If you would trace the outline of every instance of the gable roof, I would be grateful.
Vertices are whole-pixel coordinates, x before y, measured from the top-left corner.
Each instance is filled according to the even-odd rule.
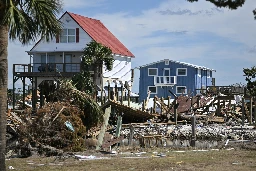
[[[66,13],[69,14],[72,19],[88,34],[91,38],[97,42],[102,44],[110,48],[114,54],[122,56],[133,57],[135,57],[117,38],[105,27],[101,21],[76,14],[69,12],[66,11],[60,18],[62,18]],[[30,52],[31,51],[38,45],[41,40],[41,39],[31,48]]]
[[[134,57],[134,55],[117,39],[103,24],[100,20],[98,20],[86,17],[76,14],[69,12],[65,12],[68,13],[77,23],[91,38],[97,42],[102,44],[105,46],[109,47],[112,51],[115,54],[123,56]]]
[[[177,61],[167,59],[163,59],[165,60],[162,60],[155,62],[144,65],[137,67],[135,68],[138,69],[150,66],[154,64],[155,64],[167,61],[172,62],[179,64],[185,65],[188,66],[195,68],[201,69],[205,70],[216,71],[215,69],[211,69],[206,67],[192,64],[183,62]]]

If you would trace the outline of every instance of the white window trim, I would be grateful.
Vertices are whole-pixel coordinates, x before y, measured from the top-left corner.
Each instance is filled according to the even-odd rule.
[[[176,94],[187,94],[187,90],[186,86],[176,86]],[[183,93],[178,93],[178,88],[180,87],[185,87],[185,92]]]
[[[169,75],[167,76],[170,76],[170,68],[164,68],[163,72],[163,76],[165,76],[164,73],[165,75],[165,70],[169,70]]]
[[[210,70],[207,70],[207,78],[211,78]]]
[[[64,28],[61,30],[67,30],[67,35],[65,35],[66,39],[66,42],[61,42],[61,33],[59,37],[59,42],[62,43],[68,43],[68,44],[72,43],[76,43],[76,33],[77,35],[76,30],[75,28]],[[73,42],[68,42],[68,36],[74,36],[75,37],[75,41]],[[68,35],[68,30],[72,30],[70,29],[75,30],[75,35]]]
[[[158,68],[148,68],[148,76],[158,76]],[[149,75],[149,70],[152,69],[156,69],[156,75]]]
[[[177,68],[176,71],[176,76],[187,76],[187,68]],[[180,69],[185,69],[186,71],[186,75],[178,75],[178,70]]]
[[[202,71],[199,67],[197,70],[197,72],[199,77],[203,76],[202,75]],[[200,74],[199,72],[200,70]]]
[[[148,86],[148,92],[149,90],[151,95],[152,94],[157,94],[157,86]],[[156,92],[154,93],[155,92],[151,92],[149,89],[149,87],[155,87],[156,88]]]
[[[165,65],[169,65],[169,60],[165,60]]]

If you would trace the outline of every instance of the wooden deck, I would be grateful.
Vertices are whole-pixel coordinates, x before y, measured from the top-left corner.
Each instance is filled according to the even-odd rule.
[[[49,64],[41,63],[35,63],[33,64],[13,64],[13,75],[17,77],[71,77],[81,71],[81,64],[79,63],[47,63]]]

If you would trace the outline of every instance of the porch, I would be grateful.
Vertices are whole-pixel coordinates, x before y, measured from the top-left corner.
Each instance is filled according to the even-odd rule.
[[[56,76],[71,77],[77,73],[79,73],[81,70],[81,63],[34,63],[32,64],[13,64],[13,75],[19,77],[52,77]]]

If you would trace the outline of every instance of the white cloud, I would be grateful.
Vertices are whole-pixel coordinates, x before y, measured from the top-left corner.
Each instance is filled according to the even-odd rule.
[[[204,1],[201,1],[197,3],[177,3],[177,0],[172,0],[161,4],[159,7],[146,11],[145,11],[140,15],[136,16],[128,15],[127,13],[123,13],[103,14],[95,15],[95,18],[101,19],[114,34],[125,41],[130,41],[129,45],[132,44],[131,39],[138,39],[144,36],[149,35],[153,32],[159,30],[173,31],[182,30],[187,30],[191,32],[207,31],[223,37],[229,38],[229,39],[250,45],[255,42],[254,38],[256,35],[256,23],[253,19],[252,11],[254,6],[252,4],[252,0],[246,1],[245,5],[237,10],[231,11],[227,9],[222,9],[223,12],[217,12],[216,7],[213,5]],[[203,12],[196,15],[163,15],[158,12],[164,10],[170,10],[174,11],[186,10],[190,10],[194,13],[201,11]],[[214,14],[210,16],[206,15],[204,11],[215,11]]]
[[[80,8],[93,7],[97,7],[102,5],[105,1],[106,0],[62,0],[64,5],[64,8],[67,9],[67,8],[69,9]]]
[[[141,13],[135,15],[128,9],[122,9],[124,12],[97,13],[90,17],[100,19],[109,30],[125,45],[134,53],[136,57],[133,61],[133,66],[143,65],[152,62],[167,58],[180,61],[189,62],[198,65],[202,65],[207,67],[216,69],[218,71],[214,74],[216,77],[216,82],[223,85],[243,81],[242,72],[242,67],[250,67],[256,62],[254,54],[256,31],[256,22],[253,18],[252,10],[256,7],[254,0],[247,0],[244,6],[236,10],[218,9],[212,4],[204,0],[199,2],[191,3],[179,0],[168,0],[148,10],[141,10]],[[103,4],[107,6],[107,1],[103,0],[79,0],[73,1],[67,0],[63,0],[67,10],[99,6]],[[20,55],[22,60],[28,61],[29,57],[24,51],[31,48],[23,48],[10,44],[11,49],[15,49],[15,51],[10,50],[9,55],[12,58]],[[186,44],[186,38],[196,37],[199,33],[207,33],[204,35],[205,41],[197,42]],[[182,40],[184,44],[172,46],[171,44]],[[168,33],[181,33],[185,36],[176,35],[168,36]],[[78,13],[86,16],[86,9]],[[227,47],[221,47],[226,42],[231,44]],[[218,40],[213,40],[212,37],[221,38]],[[158,32],[166,32],[167,34],[162,34]],[[12,62],[9,57],[9,63]],[[222,65],[223,61],[227,63]]]
[[[256,61],[252,53],[248,54],[248,47],[254,47],[256,34],[256,22],[253,18],[252,10],[256,7],[253,0],[247,0],[243,7],[233,11],[221,8],[216,9],[214,5],[205,1],[200,1],[196,3],[181,2],[180,0],[170,0],[161,4],[157,7],[143,12],[139,15],[133,15],[130,13],[96,14],[95,18],[100,19],[126,46],[132,50],[136,57],[133,66],[141,65],[167,58],[183,61],[216,69],[217,71],[214,75],[216,78],[216,82],[222,85],[229,85],[238,82],[244,82],[242,68],[251,67],[252,63]],[[156,31],[164,31],[168,32],[183,31],[188,35],[195,35],[199,33],[205,32],[209,35],[205,35],[205,42],[196,42],[190,46],[182,45],[179,47],[175,46],[171,46],[166,47],[166,43],[174,42],[181,39],[180,37],[172,37],[171,41],[166,35],[159,35],[156,37],[152,37]],[[221,38],[217,41],[207,38],[211,35]],[[221,47],[225,40],[232,44],[227,47]],[[167,11],[170,15],[162,15],[160,11]],[[220,65],[224,61],[225,65]],[[238,45],[232,45],[233,42]],[[230,67],[225,67],[227,65]]]

